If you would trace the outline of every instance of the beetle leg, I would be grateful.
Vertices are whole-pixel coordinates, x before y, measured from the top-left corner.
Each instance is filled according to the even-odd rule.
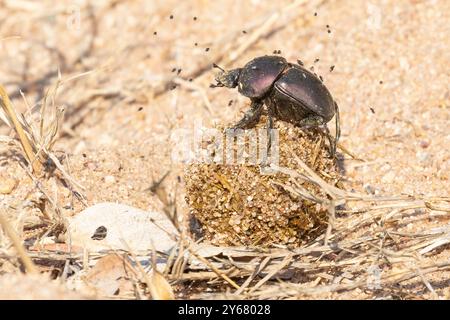
[[[256,125],[260,118],[262,114],[263,108],[263,103],[261,102],[253,101],[250,108],[244,115],[244,117],[233,126],[232,129],[241,129],[250,128]]]
[[[326,136],[329,142],[331,158],[335,156],[337,139],[338,138],[333,138],[330,133],[329,129],[321,116],[313,115],[303,119],[299,123],[301,127],[320,127]],[[339,134],[339,132],[336,133]]]
[[[272,141],[271,129],[273,129],[273,118],[271,112],[269,111],[267,119],[266,127],[267,131],[267,140],[268,138],[267,153],[269,154],[271,149]]]
[[[267,143],[266,147],[266,151],[262,156],[261,163],[262,167],[266,167],[269,166],[268,159],[268,157],[270,157],[272,142],[272,134],[271,129],[273,129],[273,117],[272,110],[269,106],[266,124],[266,136],[267,138],[266,143]]]
[[[324,130],[329,142],[330,148],[330,152],[331,158],[334,158],[336,153],[336,147],[337,141],[335,137],[334,140],[332,136],[330,133],[329,129],[326,124],[323,127]]]
[[[336,127],[335,140],[335,152],[336,150],[337,144],[339,140],[341,132],[340,127],[340,117],[339,108],[336,102],[334,103],[335,107],[335,123]]]
[[[268,112],[266,124],[266,135],[267,139],[266,152],[262,155],[261,164],[262,167],[267,167],[269,166],[268,157],[271,157],[272,137],[273,121],[273,116],[272,112],[270,108],[268,108]]]

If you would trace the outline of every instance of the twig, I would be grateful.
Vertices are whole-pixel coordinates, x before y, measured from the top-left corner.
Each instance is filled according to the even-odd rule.
[[[24,247],[23,248],[22,242],[17,235],[7,220],[3,215],[3,213],[0,213],[0,224],[8,236],[11,240],[18,254],[28,273],[35,274],[39,273],[36,267],[31,259],[27,254]]]
[[[266,282],[270,279],[277,273],[285,267],[290,263],[292,259],[292,255],[290,254],[289,254],[282,260],[276,268],[270,272],[253,287],[251,288],[250,292],[252,292],[259,288],[260,287]]]
[[[263,271],[269,262],[271,258],[270,257],[265,257],[260,264],[256,267],[254,271],[246,280],[241,286],[240,289],[236,290],[234,294],[236,295],[240,295],[244,290],[259,273]]]
[[[206,259],[205,258],[200,256],[193,250],[189,247],[188,248],[189,252],[195,257],[199,260],[203,262],[205,264],[218,275],[231,285],[238,290],[240,289],[240,286],[235,283],[237,282],[235,282],[222,272]]]
[[[36,158],[31,145],[30,141],[27,136],[21,124],[18,119],[14,109],[4,88],[0,84],[0,103],[13,125],[19,137],[22,146],[29,163],[32,167],[35,174],[39,174],[42,168],[41,164]]]

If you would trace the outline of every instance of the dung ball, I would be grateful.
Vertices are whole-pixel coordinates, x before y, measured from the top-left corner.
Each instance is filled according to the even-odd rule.
[[[312,199],[304,196],[305,192],[317,198],[327,198],[326,194],[317,184],[299,179],[295,173],[303,173],[298,161],[303,161],[323,179],[334,186],[339,182],[339,174],[335,160],[330,158],[327,138],[317,129],[302,129],[286,122],[276,121],[271,136],[267,133],[266,120],[263,116],[254,129],[244,131],[243,137],[231,137],[225,134],[218,138],[208,139],[200,144],[200,151],[210,155],[210,161],[200,161],[187,165],[184,172],[184,178],[186,185],[186,200],[190,210],[191,231],[215,245],[240,246],[264,246],[285,245],[289,247],[297,247],[321,234],[327,226],[327,209]],[[275,161],[276,165],[267,170],[268,160]],[[219,132],[225,132],[223,127],[218,127]]]

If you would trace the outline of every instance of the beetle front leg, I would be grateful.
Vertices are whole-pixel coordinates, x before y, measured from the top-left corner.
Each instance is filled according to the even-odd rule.
[[[329,141],[331,158],[334,158],[336,154],[337,142],[336,138],[333,138],[330,132],[328,126],[327,128],[326,123],[323,127],[326,135]]]
[[[258,101],[253,101],[249,110],[245,113],[243,118],[232,127],[232,129],[244,129],[254,127],[258,122],[262,114],[263,108],[263,103]]]
[[[340,115],[339,108],[336,102],[334,103],[335,107],[335,123],[336,127],[335,140],[335,149],[337,148],[337,144],[339,140],[341,134],[340,125]]]
[[[269,167],[270,163],[268,161],[268,156],[269,158],[271,154],[272,144],[272,130],[274,125],[273,120],[273,112],[270,107],[269,109],[268,107],[268,112],[266,124],[266,135],[267,139],[266,152],[262,154],[261,162],[261,166],[262,168],[267,167]]]
[[[267,134],[268,142],[267,151],[269,154],[271,149],[272,143],[272,136],[271,131],[273,128],[273,113],[271,109],[269,107],[266,125]]]

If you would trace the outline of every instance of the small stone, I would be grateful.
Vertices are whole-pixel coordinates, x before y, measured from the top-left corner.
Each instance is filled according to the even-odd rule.
[[[419,140],[419,145],[420,147],[425,149],[426,148],[431,144],[429,142],[425,140],[421,140],[420,142]]]
[[[363,189],[364,187],[364,189],[367,193],[372,194],[374,195],[376,192],[375,188],[369,184],[364,184]]]
[[[116,180],[114,176],[109,175],[104,177],[104,181],[106,185],[110,185],[114,184]]]
[[[427,162],[427,161],[429,158],[429,153],[420,151],[416,153],[416,157],[419,161],[419,162],[423,163]]]
[[[9,194],[14,190],[18,183],[18,181],[14,179],[10,178],[0,179],[0,194]]]
[[[384,183],[388,184],[393,182],[396,176],[395,172],[394,171],[390,171],[382,177],[381,181]]]

